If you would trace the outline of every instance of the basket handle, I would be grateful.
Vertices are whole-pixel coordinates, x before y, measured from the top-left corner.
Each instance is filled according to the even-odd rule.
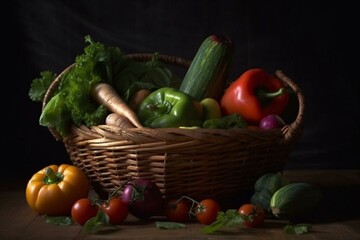
[[[190,60],[187,60],[180,57],[177,57],[169,55],[158,55],[158,59],[163,62],[169,64],[175,65],[181,67],[187,68],[190,66],[191,62]],[[134,53],[132,54],[126,54],[125,57],[132,59],[133,59],[140,62],[149,61],[154,57],[154,53]]]
[[[305,103],[303,92],[301,90],[288,76],[284,74],[282,70],[276,70],[275,72],[275,76],[277,77],[293,90],[297,96],[298,100],[299,107],[297,115],[294,121],[283,128],[282,131],[284,135],[284,140],[287,141],[291,139],[295,140],[293,139],[299,140],[302,132],[304,119]]]

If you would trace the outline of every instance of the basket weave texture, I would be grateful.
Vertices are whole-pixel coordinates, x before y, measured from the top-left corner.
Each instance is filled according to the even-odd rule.
[[[79,167],[86,173],[94,188],[99,193],[110,193],[130,178],[148,178],[156,182],[165,197],[178,197],[184,195],[199,198],[211,197],[219,200],[239,194],[243,191],[253,188],[254,183],[258,177],[267,172],[282,171],[286,164],[295,145],[300,139],[303,127],[304,111],[304,98],[302,92],[296,84],[279,69],[275,75],[296,93],[299,104],[299,109],[295,120],[281,129],[266,131],[257,131],[251,128],[226,130],[218,129],[191,129],[169,128],[154,129],[146,128],[131,128],[121,129],[110,125],[86,126],[72,126],[72,133],[64,139],[53,129],[49,129],[56,140],[63,142],[73,164]],[[178,57],[161,55],[160,60],[167,64],[187,68],[191,62]],[[68,66],[53,82],[46,93],[43,103],[44,107],[58,86],[62,74],[72,66]],[[153,54],[131,54],[126,56],[139,61],[150,60]]]

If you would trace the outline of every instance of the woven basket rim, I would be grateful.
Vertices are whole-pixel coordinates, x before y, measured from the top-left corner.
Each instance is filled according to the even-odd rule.
[[[275,76],[283,82],[286,86],[290,87],[297,97],[298,101],[298,112],[294,121],[285,125],[281,130],[283,137],[283,141],[291,141],[295,139],[299,139],[303,128],[305,105],[305,101],[303,93],[297,84],[290,78],[281,70],[275,70]],[[73,67],[75,63],[72,63],[59,74],[50,85],[44,97],[42,105],[42,111],[50,100],[53,94],[59,85],[62,77],[65,74]],[[188,68],[192,61],[180,57],[169,55],[163,55],[159,54],[159,60],[167,64],[174,65],[179,67]],[[151,59],[154,55],[153,53],[134,53],[124,55],[129,58],[134,59],[138,61],[147,61]],[[230,131],[226,129],[196,129],[195,131],[204,132],[219,132],[221,133],[228,132],[236,134],[239,131]],[[190,131],[187,129],[180,129],[182,128],[170,129],[159,128],[155,129],[145,129],[148,131],[170,131],[183,132]],[[87,127],[83,126],[78,127],[72,126],[77,131],[89,131],[88,135],[96,136],[96,133],[91,132],[91,127]],[[60,134],[53,128],[48,128],[50,132],[57,141],[62,141],[64,140]],[[239,130],[246,133],[253,130],[244,129]],[[111,126],[112,129],[117,127]],[[194,132],[192,129],[191,132]]]

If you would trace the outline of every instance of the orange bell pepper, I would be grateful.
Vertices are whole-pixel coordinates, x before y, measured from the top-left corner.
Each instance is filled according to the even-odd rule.
[[[35,173],[27,183],[26,192],[26,199],[28,204],[33,210],[39,214],[45,214],[51,216],[67,216],[71,214],[71,209],[73,205],[78,199],[88,197],[88,194],[90,186],[88,178],[82,170],[74,165],[63,164],[59,166],[55,165],[51,165]]]

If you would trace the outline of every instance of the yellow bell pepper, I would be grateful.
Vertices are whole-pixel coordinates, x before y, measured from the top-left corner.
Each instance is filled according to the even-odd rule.
[[[82,170],[75,166],[67,164],[60,165],[51,165],[46,167],[34,174],[28,182],[26,189],[26,199],[28,204],[33,210],[39,214],[45,214],[51,216],[67,216],[71,214],[71,208],[76,201],[81,198],[88,197],[88,194],[90,186],[88,178]]]

